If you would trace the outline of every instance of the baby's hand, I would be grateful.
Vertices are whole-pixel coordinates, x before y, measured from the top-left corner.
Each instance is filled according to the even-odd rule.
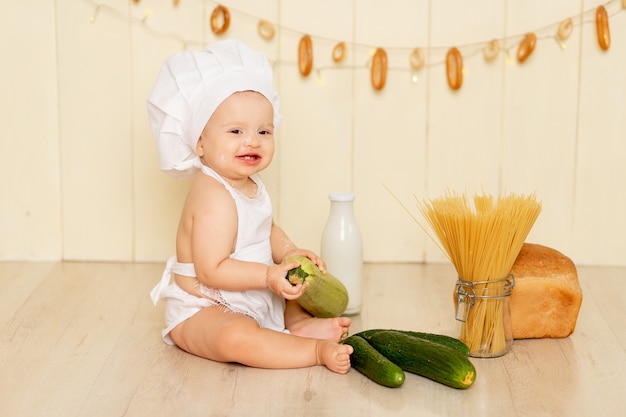
[[[294,256],[302,256],[306,257],[312,261],[319,268],[322,273],[327,273],[326,265],[324,261],[315,253],[309,250],[305,249],[296,248],[289,251],[285,254],[284,259]]]
[[[301,296],[308,284],[308,283],[293,285],[286,278],[289,270],[299,267],[299,262],[290,262],[288,263],[283,263],[268,267],[266,282],[268,288],[279,296],[289,300],[294,300]]]

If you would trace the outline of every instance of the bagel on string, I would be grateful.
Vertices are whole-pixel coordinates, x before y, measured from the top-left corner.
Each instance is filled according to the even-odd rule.
[[[371,68],[371,83],[374,89],[378,91],[382,90],[386,83],[388,64],[387,55],[386,51],[382,48],[377,48],[373,56]]]
[[[409,58],[410,64],[413,69],[418,70],[422,68],[424,66],[425,62],[425,56],[423,50],[420,48],[416,48],[412,50],[412,51]]]
[[[458,90],[462,86],[463,76],[463,63],[462,56],[460,52],[456,47],[451,47],[446,56],[446,72],[448,84],[450,88],[454,90]]]
[[[217,5],[214,9],[211,14],[210,23],[212,31],[217,35],[220,35],[226,32],[229,27],[230,23],[230,14],[229,9],[222,5]]]
[[[346,46],[345,42],[338,42],[334,47],[332,51],[332,58],[335,63],[339,63],[343,61],[345,57],[346,53]]]
[[[267,20],[261,19],[258,23],[257,27],[259,35],[263,38],[267,40],[272,40],[275,35],[275,28],[273,24]]]
[[[308,76],[312,70],[313,60],[312,41],[310,35],[304,35],[300,40],[298,50],[298,67],[300,72],[302,76]]]
[[[568,18],[560,22],[557,33],[558,38],[563,41],[567,39],[571,34],[573,30],[573,22],[571,18]]]
[[[483,55],[486,61],[492,61],[499,54],[500,46],[499,48],[499,43],[497,39],[492,40],[486,44],[483,50]]]
[[[596,26],[597,38],[600,48],[604,51],[608,50],[610,46],[610,31],[609,26],[608,15],[606,10],[604,6],[599,6],[596,11]]]
[[[536,44],[536,35],[533,33],[527,33],[521,41],[517,51],[517,58],[518,62],[523,63],[533,52],[535,48]]]

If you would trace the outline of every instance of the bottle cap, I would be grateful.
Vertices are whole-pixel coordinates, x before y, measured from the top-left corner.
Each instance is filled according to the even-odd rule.
[[[329,194],[329,198],[331,201],[344,202],[354,201],[355,199],[355,194],[351,192],[333,192]]]

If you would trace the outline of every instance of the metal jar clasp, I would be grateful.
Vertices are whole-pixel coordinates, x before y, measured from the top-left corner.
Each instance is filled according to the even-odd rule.
[[[505,277],[497,280],[479,281],[470,281],[459,277],[456,284],[456,299],[457,303],[456,312],[456,320],[463,322],[467,321],[471,307],[474,306],[477,298],[485,299],[506,297],[510,295],[511,291],[515,286],[515,280],[513,274],[510,274]],[[476,295],[476,285],[483,287],[482,294]]]

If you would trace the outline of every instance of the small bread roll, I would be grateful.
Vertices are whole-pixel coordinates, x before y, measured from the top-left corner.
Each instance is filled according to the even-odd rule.
[[[539,338],[563,338],[568,336],[574,331],[582,300],[582,291],[578,279],[577,270],[572,260],[558,251],[541,245],[525,243],[522,248],[512,268],[512,272],[515,278],[515,287],[512,291],[510,302],[511,317],[514,339]]]

